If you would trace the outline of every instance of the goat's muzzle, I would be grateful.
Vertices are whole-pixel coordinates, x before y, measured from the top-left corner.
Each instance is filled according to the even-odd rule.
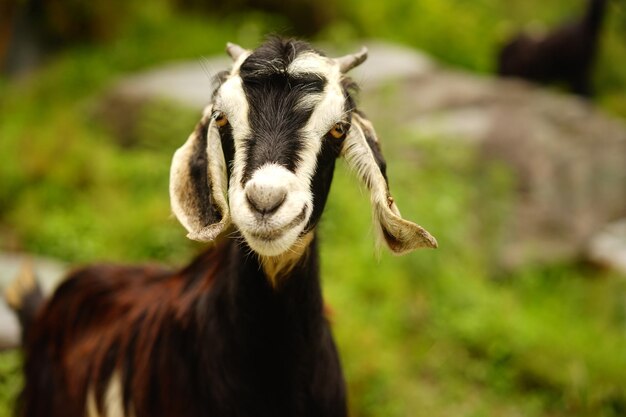
[[[255,171],[251,178],[241,187],[230,188],[230,204],[233,221],[251,248],[256,252],[265,256],[274,256],[282,254],[290,249],[304,231],[307,222],[312,212],[312,196],[309,184],[303,181],[294,173],[279,165],[271,163],[263,166]]]
[[[246,200],[252,211],[253,211],[262,216],[267,216],[271,215],[277,211],[285,201],[287,196],[287,188],[282,184],[274,184],[258,180],[252,180],[246,185],[245,190]]]

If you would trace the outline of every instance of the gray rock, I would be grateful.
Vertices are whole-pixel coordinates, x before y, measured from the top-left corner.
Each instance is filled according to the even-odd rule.
[[[397,81],[402,86],[375,111],[423,136],[440,138],[457,146],[465,146],[483,162],[499,160],[514,170],[517,185],[514,206],[507,221],[502,226],[504,235],[499,262],[502,266],[513,267],[529,261],[550,262],[585,256],[589,241],[596,232],[609,222],[626,216],[626,124],[601,112],[590,104],[576,97],[544,90],[526,83],[485,78],[470,74],[440,69],[425,76]],[[376,91],[367,91],[368,108],[376,107]]]
[[[590,260],[604,267],[618,271],[626,276],[626,219],[623,219],[607,225],[598,233],[592,238],[589,244],[588,252]]]
[[[200,111],[208,102],[212,88],[212,80],[217,73],[228,68],[231,63],[230,59],[226,56],[217,58],[200,60],[192,62],[173,63],[155,69],[122,79],[113,89],[113,94],[128,98],[134,101],[156,98],[165,99]]]
[[[0,304],[0,351],[18,347],[19,345],[21,331],[17,319],[13,313],[3,301]]]
[[[381,42],[371,41],[363,43],[368,49],[368,58],[363,64],[352,71],[349,75],[364,88],[371,89],[402,79],[418,79],[434,72],[437,68],[434,61],[426,55],[412,49],[398,45]],[[339,54],[335,54],[332,56],[339,56]]]
[[[35,273],[44,293],[48,294],[52,292],[64,276],[66,269],[65,265],[57,261],[47,258],[38,257],[25,254],[0,253],[0,289],[3,289],[12,282],[25,262],[32,262]],[[0,350],[17,347],[19,345],[20,333],[19,325],[14,314],[8,307],[3,298],[0,301]]]

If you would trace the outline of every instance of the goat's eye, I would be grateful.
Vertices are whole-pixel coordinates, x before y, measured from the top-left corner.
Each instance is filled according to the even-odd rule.
[[[224,112],[217,110],[213,112],[211,117],[214,119],[218,127],[222,127],[226,125],[228,123],[228,119],[225,114]]]
[[[344,122],[337,122],[329,132],[331,136],[332,136],[337,139],[341,139],[345,137],[349,128],[349,124]]]

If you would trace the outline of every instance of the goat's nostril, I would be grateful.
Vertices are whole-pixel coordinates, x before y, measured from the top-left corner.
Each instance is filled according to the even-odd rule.
[[[287,190],[283,187],[276,187],[267,185],[255,184],[250,184],[246,189],[246,198],[252,209],[261,214],[270,214],[278,210],[285,200],[287,195]]]

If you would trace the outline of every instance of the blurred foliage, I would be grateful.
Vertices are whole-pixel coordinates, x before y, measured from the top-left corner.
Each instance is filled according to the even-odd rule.
[[[172,0],[178,9],[200,11],[210,16],[239,14],[244,10],[253,10],[280,15],[290,23],[282,29],[287,33],[300,36],[310,36],[314,35],[334,20],[338,14],[337,0],[292,0],[288,1],[280,0],[232,0],[228,1],[210,0]]]
[[[10,410],[14,401],[18,396],[22,379],[21,370],[19,366],[20,362],[20,357],[19,352],[14,351],[12,352],[5,352],[0,355],[0,416],[7,417],[10,415]]]
[[[173,15],[186,14],[188,19],[205,23],[204,28],[211,34],[210,26],[231,28],[229,40],[238,40],[247,45],[254,45],[258,39],[249,33],[250,28],[242,20],[258,29],[254,22],[265,22],[264,28],[280,34],[315,37],[320,40],[348,44],[364,37],[384,38],[422,49],[447,63],[476,71],[489,73],[495,71],[496,51],[514,34],[524,29],[545,30],[582,15],[587,0],[542,2],[538,0],[521,1],[477,0],[470,2],[459,0],[397,0],[382,2],[371,0],[296,0],[285,2],[274,0],[236,0],[225,2],[210,0],[154,0],[149,3],[135,0],[10,0],[0,10],[6,9],[0,23],[8,16],[20,14],[14,10],[27,9],[34,16],[32,24],[46,43],[84,43],[88,41],[127,42],[129,31],[138,34],[137,25],[145,27],[148,21],[161,32],[173,35],[177,24],[170,21]],[[619,63],[626,62],[626,4],[613,0],[609,5],[600,54],[594,75],[598,103],[615,114],[626,117],[626,72]],[[218,39],[179,37],[176,45],[161,44],[162,55],[185,56],[175,51],[199,50],[201,54],[210,52]],[[0,28],[0,64],[7,34]],[[148,31],[142,37],[147,41],[159,39],[163,34],[156,35]],[[146,47],[140,54],[149,56],[155,52]]]
[[[575,264],[540,267],[531,265],[509,274],[495,270],[491,258],[499,242],[500,222],[509,207],[514,179],[503,166],[476,167],[471,156],[434,138],[421,138],[375,119],[384,141],[392,189],[403,212],[436,234],[441,247],[436,251],[423,251],[399,258],[384,253],[374,258],[368,198],[340,163],[321,229],[324,284],[348,381],[353,416],[552,416],[624,416],[626,412],[626,283],[611,275]],[[124,147],[103,127],[93,121],[93,106],[118,76],[165,61],[200,57],[222,52],[227,39],[252,47],[268,32],[290,32],[290,20],[254,11],[218,16],[179,13],[180,4],[161,0],[148,3],[128,2],[120,26],[107,42],[74,45],[29,77],[12,81],[0,80],[0,249],[29,251],[73,262],[157,260],[173,264],[181,264],[202,247],[189,241],[170,213],[167,186],[172,151],[184,141],[198,116],[159,102],[142,110],[133,147]],[[385,2],[348,0],[337,4],[335,21],[320,32],[316,39],[348,44],[362,37],[379,37],[419,47],[449,63],[482,72],[491,72],[495,48],[510,34],[528,22],[539,21],[551,25],[576,12],[570,1],[422,0]],[[624,5],[612,5],[596,79],[601,106],[626,116],[626,54]],[[20,385],[18,354],[11,352],[0,355],[0,416],[6,415]]]
[[[11,0],[3,2],[0,8],[2,12],[2,20],[10,29],[17,30],[27,29],[35,32],[47,45],[62,44],[75,42],[84,43],[92,41],[102,41],[110,39],[116,35],[136,10],[136,1],[122,1],[92,0],[88,2],[81,0]]]

